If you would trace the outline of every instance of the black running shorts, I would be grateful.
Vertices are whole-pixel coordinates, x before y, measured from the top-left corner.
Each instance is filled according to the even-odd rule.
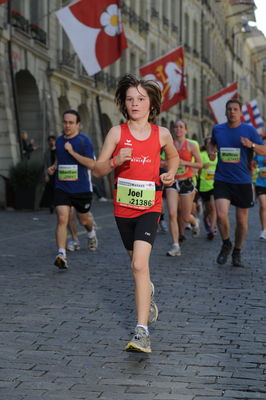
[[[199,192],[201,199],[202,197],[203,202],[209,202],[211,200],[211,196],[213,196],[214,191],[212,188],[211,190],[202,192]]]
[[[258,196],[262,195],[266,195],[266,187],[259,186],[255,186],[256,195]]]
[[[137,217],[131,218],[115,217],[117,226],[121,236],[124,246],[128,250],[133,250],[134,241],[138,240],[147,242],[153,245],[156,235],[159,219],[161,214],[157,212],[148,212]]]
[[[174,189],[175,190],[181,195],[184,195],[192,193],[195,189],[195,186],[191,177],[186,179],[182,180],[176,180],[172,186],[165,187],[166,190]]]
[[[74,193],[68,193],[60,189],[55,189],[54,203],[55,207],[58,206],[64,205],[69,206],[73,206],[79,214],[80,213],[86,213],[90,210],[91,206],[92,198],[92,192]]]
[[[230,200],[231,204],[239,208],[250,208],[254,206],[254,200],[253,195],[252,184],[234,184],[226,182],[215,180],[214,185],[214,196],[215,200],[218,199],[226,199]]]

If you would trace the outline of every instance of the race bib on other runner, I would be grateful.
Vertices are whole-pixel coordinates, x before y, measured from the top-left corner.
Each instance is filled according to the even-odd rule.
[[[263,167],[259,169],[259,173],[261,178],[266,178],[266,167]]]
[[[180,165],[177,170],[176,175],[181,175],[185,174],[186,168],[186,166],[182,165]]]
[[[117,203],[123,206],[131,208],[143,210],[148,209],[154,205],[155,199],[155,182],[149,181],[133,180],[122,178],[118,178],[117,185],[117,195],[116,199]]]
[[[220,156],[222,161],[226,163],[239,163],[240,161],[240,148],[220,148]]]
[[[205,179],[208,180],[214,180],[215,170],[206,170],[205,173]]]
[[[61,181],[74,181],[78,180],[78,165],[59,165],[58,168],[58,179]]]

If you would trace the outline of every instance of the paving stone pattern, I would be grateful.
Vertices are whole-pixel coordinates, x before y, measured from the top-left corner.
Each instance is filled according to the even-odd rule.
[[[259,222],[257,205],[250,213],[250,228],[243,253],[246,263],[246,268],[234,268],[229,265],[219,266],[214,262],[221,245],[218,235],[212,243],[206,240],[204,232],[197,238],[192,238],[189,232],[183,245],[181,257],[165,257],[170,243],[169,234],[158,233],[151,260],[151,272],[156,291],[155,295],[160,311],[158,323],[150,329],[153,352],[149,355],[138,353],[127,353],[123,349],[132,334],[135,322],[132,279],[127,254],[123,247],[114,222],[111,203],[94,202],[93,210],[98,227],[99,249],[94,254],[86,251],[86,237],[80,228],[81,251],[69,254],[69,271],[59,271],[53,264],[56,251],[54,232],[56,218],[45,210],[36,212],[0,211],[0,297],[1,301],[0,322],[0,400],[7,400],[234,400],[266,399],[266,314],[265,310],[266,292],[266,242],[259,241]]]

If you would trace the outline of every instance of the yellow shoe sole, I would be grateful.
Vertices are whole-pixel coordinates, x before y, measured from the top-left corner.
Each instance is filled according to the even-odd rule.
[[[147,353],[151,353],[151,349],[150,347],[148,348],[144,348],[140,346],[139,347],[136,343],[132,342],[130,342],[125,346],[125,350],[128,351],[134,351]]]

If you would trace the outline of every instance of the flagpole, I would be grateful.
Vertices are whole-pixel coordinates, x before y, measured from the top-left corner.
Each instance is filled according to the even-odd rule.
[[[18,138],[20,156],[22,159],[22,144],[20,130],[19,112],[18,111],[17,96],[15,80],[14,73],[12,55],[12,34],[11,13],[11,0],[7,1],[7,22],[9,30],[9,38],[7,43],[8,49],[8,54],[9,68],[11,81],[11,85],[13,98],[14,109],[16,124],[17,140]]]

